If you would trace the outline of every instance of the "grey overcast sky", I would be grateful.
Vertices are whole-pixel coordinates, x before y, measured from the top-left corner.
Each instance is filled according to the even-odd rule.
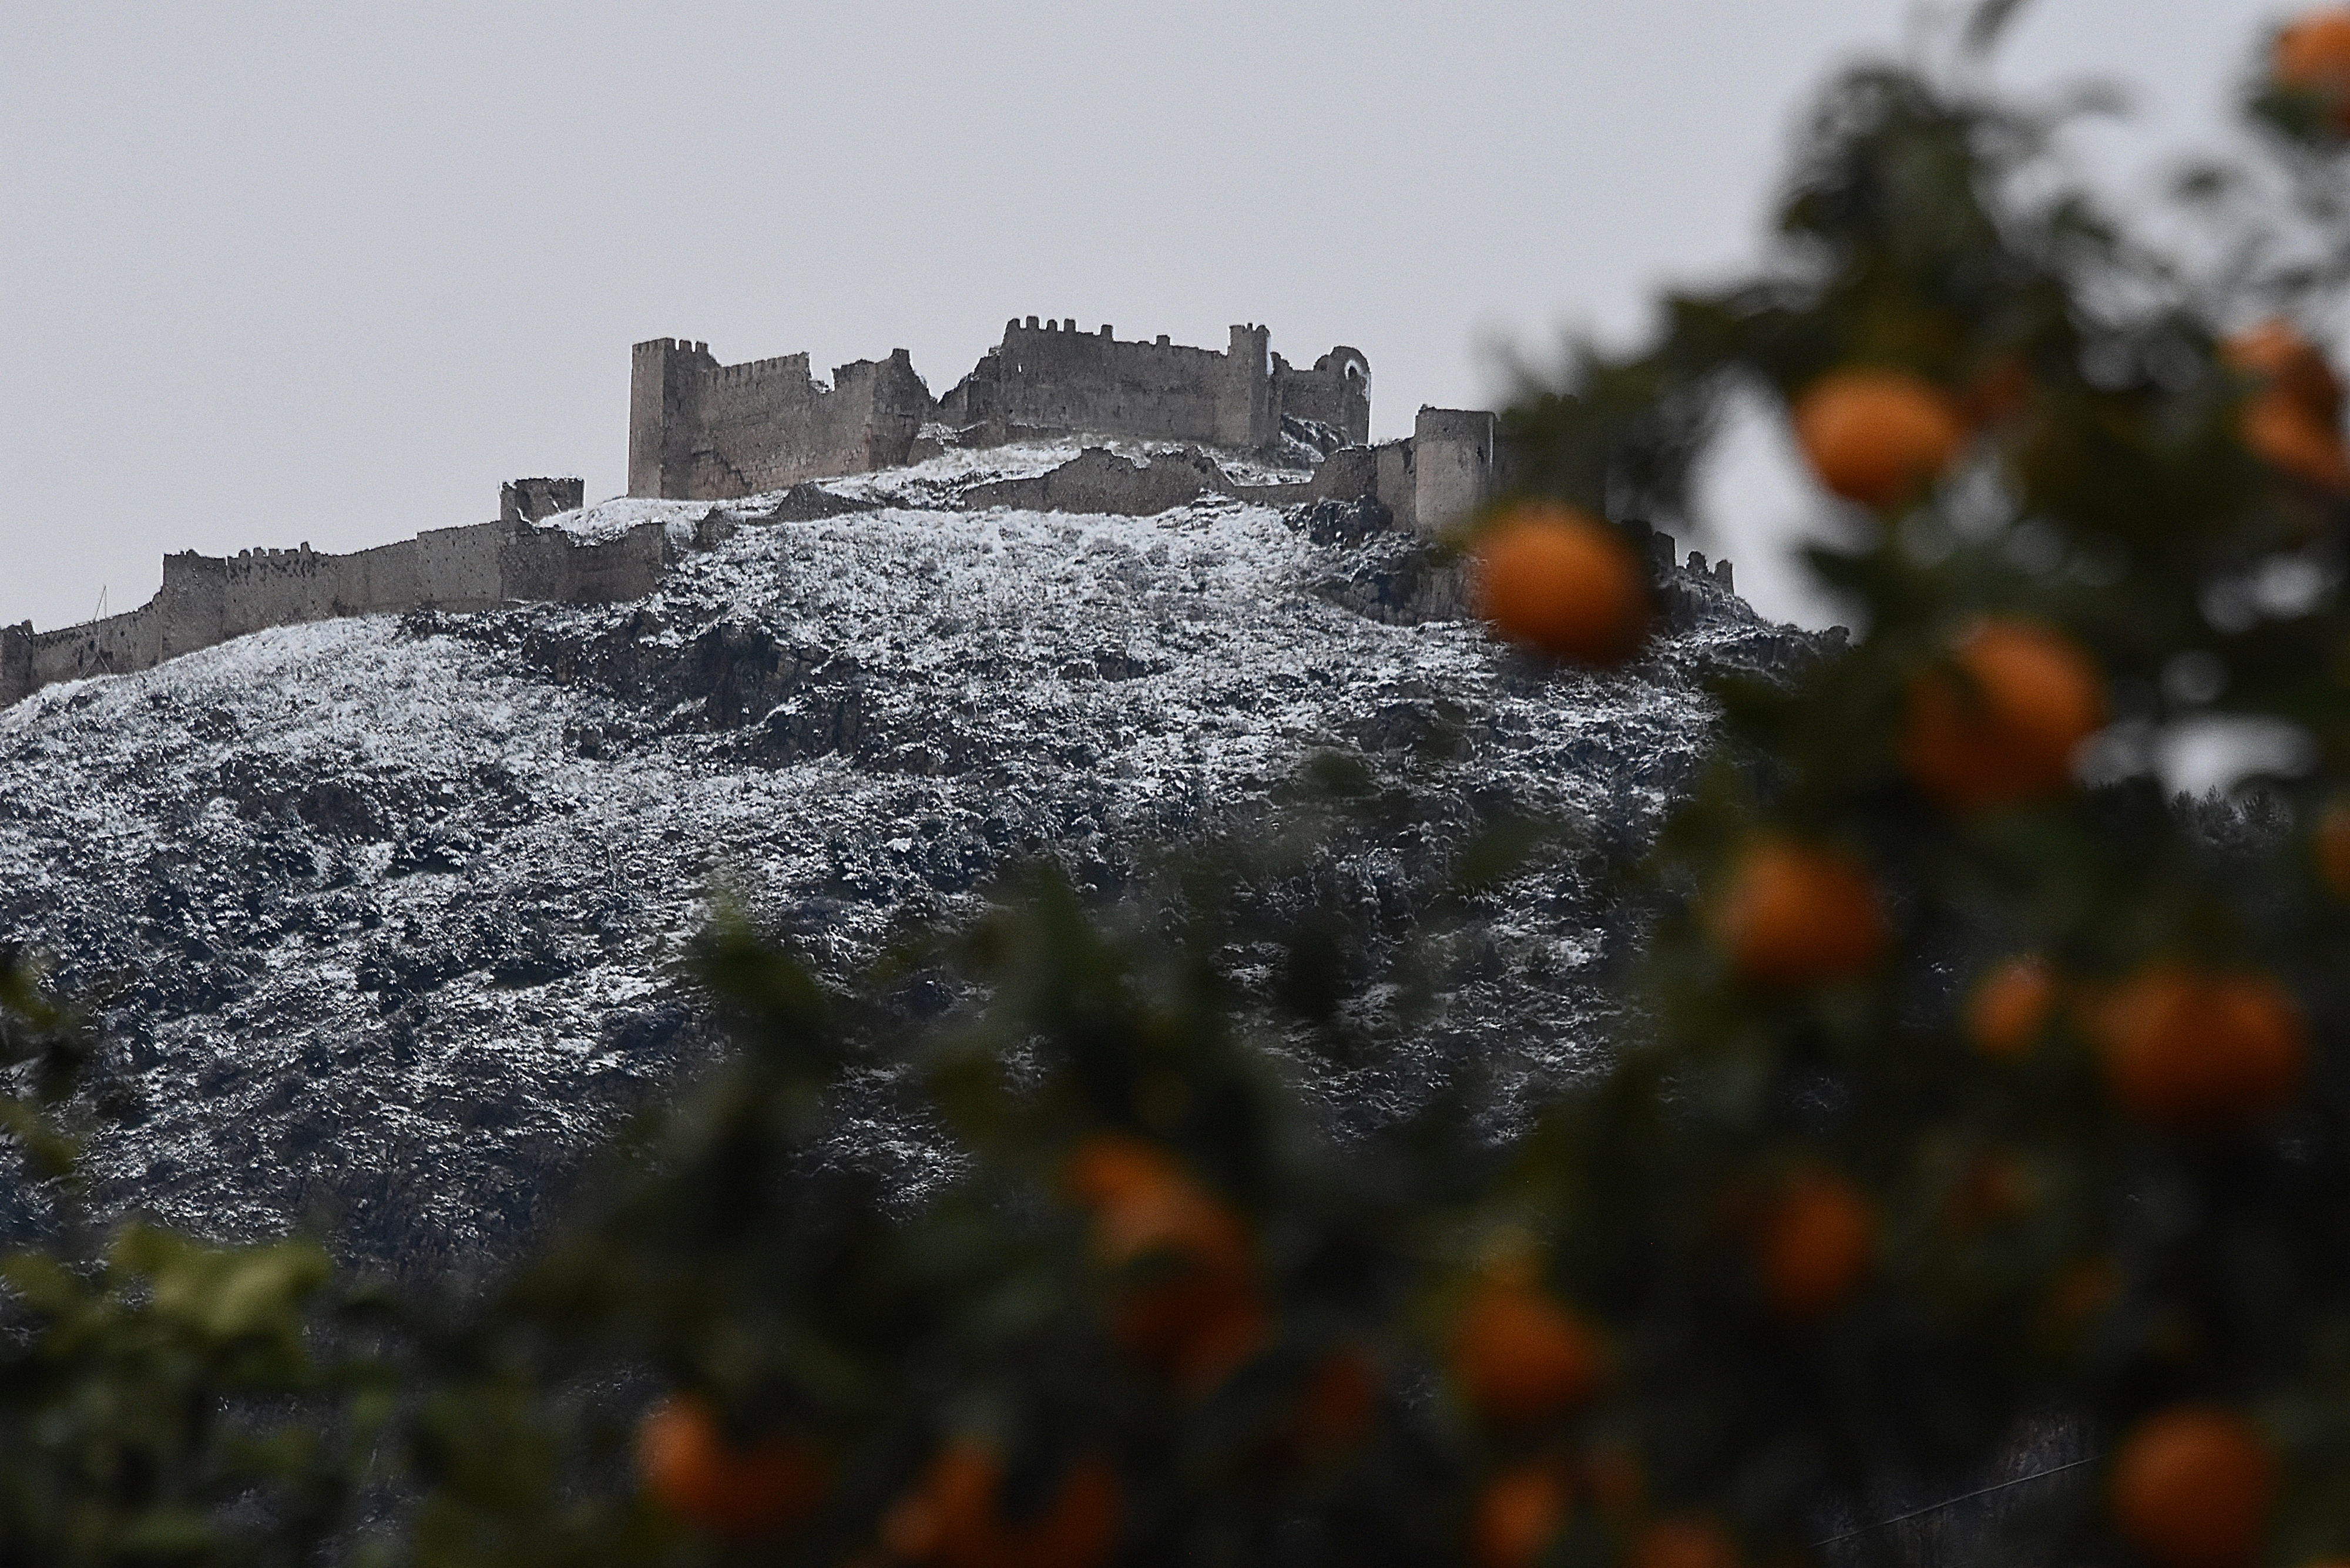
[[[1898,52],[1919,19],[1912,0],[1298,0],[858,5],[380,0],[376,5],[19,0],[0,16],[0,621],[58,626],[151,597],[164,551],[311,545],[342,551],[494,514],[497,483],[518,474],[584,474],[592,499],[623,489],[629,344],[655,335],[700,337],[726,363],[807,349],[818,369],[904,346],[936,392],[960,379],[1013,315],[1053,315],[1221,348],[1228,323],[1263,320],[1293,361],[1348,342],[1370,358],[1377,435],[1404,433],[1418,405],[1491,401],[1495,342],[1540,350],[1569,325],[1627,336],[1659,285],[1702,278],[1751,255],[1792,124],[1831,68],[1859,51]],[[2087,135],[2082,157],[2118,193],[2143,195],[2168,157],[2221,133],[2228,87],[2277,7],[2241,0],[2034,0],[2001,52],[2001,78],[2023,88],[2102,73],[2136,88],[2133,119]],[[1767,422],[1734,440],[1711,488],[1742,586],[1771,612],[1817,622],[1826,611],[1771,559],[1811,502]]]

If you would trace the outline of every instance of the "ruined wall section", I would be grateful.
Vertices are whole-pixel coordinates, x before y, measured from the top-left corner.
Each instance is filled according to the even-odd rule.
[[[1194,446],[1159,453],[1139,464],[1101,448],[1090,448],[1045,474],[976,485],[962,493],[956,504],[974,510],[1000,506],[1014,509],[1127,515],[1152,515],[1197,501],[1202,493],[1241,494],[1212,458]],[[1280,490],[1302,490],[1295,485],[1259,488]]]
[[[562,530],[512,526],[502,522],[429,531],[409,540],[347,556],[323,555],[308,549],[249,551],[229,559],[188,553],[164,557],[162,587],[149,604],[120,616],[41,634],[28,625],[0,630],[0,707],[51,683],[147,669],[183,654],[269,628],[359,615],[423,610],[481,611],[520,601],[618,602],[650,594],[665,577],[670,557],[663,525],[647,523],[603,544],[579,545]]]
[[[536,477],[510,481],[501,486],[499,520],[510,525],[536,523],[560,514],[582,509],[585,504],[584,480],[577,477]]]
[[[661,524],[642,524],[610,540],[583,545],[556,528],[505,531],[498,541],[498,567],[503,602],[617,603],[641,597],[660,586],[666,576],[671,556],[665,531]]]
[[[881,361],[859,360],[836,369],[830,388],[814,379],[805,353],[729,366],[718,365],[703,343],[655,338],[632,349],[629,493],[698,501],[725,499],[784,488],[811,478],[870,472],[900,464],[934,405],[903,348]]]
[[[1003,340],[939,405],[939,418],[959,427],[988,421],[1035,428],[1253,449],[1278,439],[1280,410],[1274,399],[1266,327],[1233,326],[1229,348],[1222,352],[1171,344],[1163,335],[1154,342],[1119,341],[1107,324],[1094,333],[1079,332],[1074,320],[1039,323],[1033,317],[1007,322]]]
[[[31,622],[27,621],[16,626],[0,628],[0,708],[12,703],[32,690],[32,652],[35,635]]]
[[[1369,369],[1367,357],[1353,348],[1340,346],[1322,356],[1309,370],[1293,368],[1279,354],[1273,355],[1272,398],[1278,415],[1317,421],[1336,431],[1348,446],[1367,447],[1370,441]]]

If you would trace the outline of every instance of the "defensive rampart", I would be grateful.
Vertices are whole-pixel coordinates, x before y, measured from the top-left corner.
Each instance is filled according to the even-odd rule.
[[[1107,324],[1092,333],[1079,332],[1075,319],[1045,321],[1007,321],[1002,342],[938,406],[941,421],[959,427],[993,421],[1044,429],[1202,443],[1233,449],[1256,449],[1277,441],[1284,415],[1327,425],[1346,442],[1367,444],[1369,433],[1368,361],[1359,351],[1341,347],[1322,357],[1312,369],[1300,370],[1269,349],[1269,329],[1258,325],[1235,325],[1223,353],[1172,344],[1162,335],[1153,342],[1119,342]]]
[[[554,478],[539,477],[510,481],[500,487],[500,520],[510,525],[536,522],[565,512],[580,510],[585,504],[584,479],[577,477]]]
[[[1267,328],[1235,325],[1225,352],[1077,332],[1076,321],[1008,321],[1002,342],[945,399],[934,403],[905,350],[837,368],[831,388],[811,379],[807,354],[722,367],[701,342],[663,338],[633,346],[629,494],[711,501],[790,491],[768,520],[857,505],[807,486],[806,480],[898,467],[917,452],[1008,440],[1008,433],[1091,433],[1185,443],[1139,464],[1096,448],[1048,473],[972,487],[961,504],[1151,514],[1211,493],[1276,506],[1371,501],[1404,531],[1446,534],[1509,487],[1511,462],[1491,412],[1420,408],[1411,438],[1370,446],[1367,359],[1342,345],[1302,370],[1270,351]],[[665,578],[670,552],[663,525],[646,523],[617,539],[588,545],[536,521],[582,505],[582,481],[534,477],[502,487],[499,523],[425,532],[408,541],[339,557],[298,550],[246,552],[231,560],[186,554],[166,557],[161,592],[138,610],[58,631],[0,628],[0,707],[53,682],[137,670],[262,628],[345,616],[420,610],[477,611],[521,601],[615,602],[648,594]],[[1265,450],[1285,431],[1324,453],[1309,480],[1277,483],[1237,483],[1202,447]],[[956,429],[922,435],[933,417]]]
[[[958,504],[977,508],[1005,506],[1024,509],[1149,515],[1190,503],[1203,493],[1220,493],[1259,504],[1283,507],[1325,501],[1374,501],[1404,530],[1440,535],[1466,521],[1507,486],[1508,457],[1500,446],[1496,417],[1488,411],[1421,408],[1413,436],[1371,447],[1351,444],[1327,453],[1305,481],[1265,483],[1234,483],[1209,454],[1195,446],[1159,452],[1139,463],[1095,447],[1045,474],[979,484],[962,492]]]
[[[1364,445],[1369,439],[1368,364],[1360,351],[1340,346],[1302,369],[1271,350],[1265,327],[1235,325],[1226,351],[1115,338],[1110,327],[1080,334],[1074,320],[1007,322],[1002,342],[936,404],[904,351],[837,368],[830,389],[811,379],[807,354],[723,367],[700,341],[660,337],[632,348],[628,493],[636,496],[717,501],[782,489],[807,479],[875,471],[906,462],[923,424],[934,420],[958,429],[1090,433],[1253,450],[1277,443],[1284,417],[1326,427],[1336,441]]]
[[[421,610],[478,611],[522,601],[614,602],[642,597],[665,579],[670,556],[663,525],[646,523],[610,541],[582,545],[562,531],[502,522],[423,532],[412,539],[341,556],[309,549],[247,551],[229,559],[188,553],[165,556],[161,590],[139,609],[71,628],[36,634],[29,624],[0,629],[0,707],[57,681],[148,669],[172,658],[268,628],[348,616]]]
[[[837,368],[829,389],[813,379],[806,353],[731,366],[720,366],[704,343],[661,338],[634,345],[632,354],[628,493],[631,495],[714,501],[775,490],[815,477],[868,472],[900,464],[933,407],[929,391],[901,348],[882,362],[858,361]]]

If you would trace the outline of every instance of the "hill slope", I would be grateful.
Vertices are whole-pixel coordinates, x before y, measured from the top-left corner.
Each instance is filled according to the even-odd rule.
[[[1146,846],[1232,820],[1281,793],[1309,756],[1349,753],[1424,826],[1341,850],[1332,871],[1368,898],[1413,877],[1431,825],[1513,813],[1575,821],[1615,839],[1643,837],[1703,751],[1710,722],[1701,673],[1798,657],[1804,641],[1706,585],[1684,591],[1697,607],[1635,669],[1607,676],[1539,670],[1462,623],[1395,624],[1344,607],[1378,604],[1415,545],[1220,499],[1146,519],[951,509],[957,489],[1017,470],[1020,453],[837,485],[879,509],[753,526],[682,558],[663,590],[632,606],[527,606],[488,616],[347,620],[259,634],[135,676],[50,689],[0,715],[0,938],[50,952],[59,982],[94,1002],[106,1041],[87,1098],[91,1171],[99,1209],[143,1208],[201,1233],[248,1238],[316,1222],[354,1258],[414,1268],[500,1246],[538,1219],[567,1161],[692,1055],[691,1008],[673,961],[718,895],[737,898],[840,976],[874,954],[898,922],[972,909],[989,873],[1022,854],[1056,857],[1080,886],[1111,889]],[[1486,910],[1482,955],[1441,1026],[1489,1033],[1510,1072],[1573,1072],[1594,1002],[1586,974],[1618,937],[1595,894],[1554,876],[1522,878]],[[587,534],[658,514],[683,539],[710,506],[621,502],[564,520]],[[1390,1061],[1324,1085],[1338,1098],[1410,1095],[1412,1065]],[[34,1221],[39,1206],[18,1187],[16,1224]]]

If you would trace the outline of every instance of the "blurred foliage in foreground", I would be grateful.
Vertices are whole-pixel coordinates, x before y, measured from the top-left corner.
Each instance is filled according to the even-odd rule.
[[[2349,266],[2350,13],[2318,13],[2267,41],[2247,109],[2265,161],[2192,171],[2182,250],[2161,255],[2095,212],[2048,154],[2060,118],[2002,104],[1975,84],[2006,4],[1985,6],[1946,67],[1855,69],[1831,87],[1803,144],[1768,268],[1728,288],[1669,299],[1654,341],[1626,356],[1588,349],[1509,416],[1526,492],[1486,536],[1484,594],[1501,628],[1586,658],[1616,659],[1648,619],[1590,518],[1672,520],[1727,399],[1781,406],[1855,543],[1811,554],[1863,631],[1792,689],[1725,689],[1724,762],[1674,822],[1645,873],[1666,903],[1608,1069],[1500,1147],[1448,1108],[1337,1139],[1298,1106],[1187,918],[1087,910],[1045,878],[968,937],[960,961],[987,998],[974,1013],[919,1031],[835,997],[746,931],[712,935],[703,975],[735,1048],[726,1066],[615,1155],[587,1210],[511,1278],[435,1303],[370,1297],[301,1245],[218,1251],[138,1227],[8,1259],[0,1370],[0,1562],[575,1563],[755,1561],[1025,1568],[1128,1563],[1597,1563],[1687,1568],[1914,1553],[1921,1535],[1865,1528],[1898,1508],[2046,1468],[1936,1550],[1995,1561],[2294,1565],[2350,1552],[2350,621],[2340,603],[2349,477],[2338,380],[2309,341]],[[41,1114],[71,1073],[76,1036],[12,962],[0,990],[13,1137],[69,1190],[69,1153]],[[2259,805],[2216,834],[2148,780],[2167,746],[2224,724],[2269,762]],[[932,1184],[908,1190],[841,1157],[878,1083],[948,1151]],[[1301,937],[1291,979],[1315,994],[1316,950]]]

